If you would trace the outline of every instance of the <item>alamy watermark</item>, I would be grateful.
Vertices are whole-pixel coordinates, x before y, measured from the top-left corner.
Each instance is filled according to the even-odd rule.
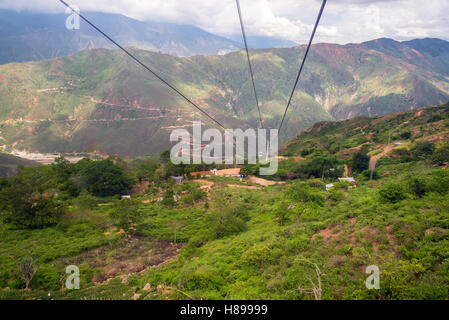
[[[78,267],[74,265],[70,265],[66,267],[66,274],[70,274],[67,278],[65,283],[65,287],[70,290],[74,289],[79,290],[80,288],[80,271]]]
[[[70,8],[66,8],[65,14],[69,14],[69,15],[66,20],[65,24],[67,29],[70,30],[79,30],[80,28],[80,18],[78,14],[76,12],[80,13],[79,7],[75,5],[71,5],[72,9],[73,7],[73,12]]]
[[[378,266],[374,265],[371,265],[366,268],[365,272],[366,274],[370,274],[366,280],[365,284],[367,289],[371,290],[374,289],[380,289],[380,270]]]
[[[171,149],[170,157],[173,164],[224,164],[233,165],[252,164],[261,163],[259,175],[273,175],[277,172],[278,166],[278,130],[274,129],[249,129],[245,130],[239,129],[224,129],[224,136],[220,130],[213,128],[208,129],[202,132],[202,126],[200,121],[193,121],[193,135],[185,129],[177,129],[173,130],[170,136],[170,142],[178,142]]]

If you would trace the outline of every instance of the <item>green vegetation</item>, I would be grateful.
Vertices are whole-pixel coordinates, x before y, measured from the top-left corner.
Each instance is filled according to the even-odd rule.
[[[0,65],[0,115],[1,143],[9,150],[37,150],[44,153],[84,153],[117,154],[123,157],[156,155],[166,147],[173,127],[189,127],[192,120],[192,108],[154,77],[149,77],[148,72],[117,51],[100,49],[83,51],[67,57],[30,63]],[[411,43],[400,42],[383,47],[382,40],[356,45],[314,45],[302,85],[293,97],[291,111],[287,114],[286,125],[280,135],[282,143],[319,121],[346,119],[355,116],[378,116],[410,109],[410,106],[422,106],[436,104],[449,99],[448,92],[441,88],[449,87],[449,54],[447,42],[430,39],[418,40],[418,56]],[[258,114],[254,104],[251,82],[242,69],[246,58],[242,51],[219,56],[200,56],[181,58],[134,49],[132,53],[147,64],[164,70],[164,78],[184,92],[228,128],[257,128]],[[273,128],[278,125],[291,89],[292,79],[304,54],[305,46],[290,48],[256,50],[251,53],[254,58],[254,69],[266,128]],[[330,145],[327,149],[331,154],[346,148],[348,142],[359,145],[367,141],[381,142],[389,132],[387,128],[374,133],[372,139],[363,134],[357,135],[342,131],[333,136],[320,136]],[[427,125],[437,124],[445,117],[437,113],[429,116]],[[202,113],[194,112],[207,126],[214,125]],[[400,133],[405,140],[414,131],[408,130]],[[347,133],[353,139],[342,139]],[[428,52],[427,47],[440,49]],[[308,152],[304,147],[298,155]],[[360,133],[365,130],[363,124],[359,129]]]
[[[447,106],[422,109],[418,117],[415,111],[366,120],[365,139],[348,134],[339,143],[346,148],[329,148],[327,137],[345,133],[361,119],[320,125],[321,130],[304,133],[305,141],[293,140],[283,151],[291,156],[280,162],[281,173],[272,179],[287,178],[285,183],[266,186],[230,178],[212,177],[199,180],[191,177],[179,183],[169,177],[173,174],[186,174],[209,167],[175,166],[163,159],[138,159],[127,163],[116,157],[101,161],[83,160],[71,165],[61,157],[53,166],[24,167],[16,176],[0,182],[1,223],[0,228],[0,299],[49,299],[78,299],[447,299],[449,292],[449,173],[445,159],[447,148]],[[79,265],[81,277],[81,290],[71,290],[64,287],[67,265]],[[367,290],[365,268],[374,264],[380,268],[380,290]],[[350,182],[337,180],[342,174],[346,163],[357,183],[357,187]],[[128,199],[117,199],[136,182],[139,189]],[[366,170],[368,157],[378,157],[375,171]],[[312,294],[308,288],[317,281],[318,269],[322,287]],[[114,183],[104,187],[91,177],[91,170],[105,181]],[[438,122],[428,122],[429,110],[442,117]],[[258,166],[247,165],[245,170],[251,177]],[[401,145],[388,144],[388,139],[398,142],[401,136]],[[396,124],[389,134],[385,127]],[[334,186],[326,192],[326,183]],[[296,158],[300,153],[306,160]]]

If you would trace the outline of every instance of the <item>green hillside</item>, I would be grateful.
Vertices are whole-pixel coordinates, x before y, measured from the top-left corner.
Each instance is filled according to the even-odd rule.
[[[315,153],[326,153],[340,156],[345,154],[345,150],[357,147],[363,145],[369,146],[374,150],[385,146],[389,141],[392,143],[401,143],[402,148],[411,142],[419,140],[442,141],[449,139],[449,104],[421,108],[420,109],[371,118],[362,116],[347,120],[335,122],[321,122],[317,123],[310,128],[300,133],[298,136],[287,143],[281,148],[280,153],[287,155],[300,155],[311,157]]]
[[[279,164],[287,179],[283,183],[268,185],[270,181],[217,177],[197,179],[190,178],[177,185],[170,176],[208,169],[203,166],[175,166],[162,156],[159,163],[140,158],[128,163],[115,157],[99,161],[83,160],[73,165],[61,158],[52,166],[25,167],[17,177],[0,182],[0,299],[131,299],[138,300],[183,299],[187,300],[210,299],[228,300],[245,299],[343,299],[356,300],[447,299],[449,292],[449,138],[449,104],[373,118],[360,117],[345,121],[319,123],[283,147],[286,158]],[[64,286],[67,265],[79,266],[81,281],[79,290],[70,290]],[[366,288],[367,266],[378,266],[380,273],[380,289]],[[27,289],[18,267],[28,261],[37,269]],[[340,167],[346,164],[358,186],[337,180],[343,174]],[[117,200],[136,182],[131,199]],[[366,170],[375,159],[375,169]],[[334,185],[327,191],[325,184]]]
[[[199,114],[162,84],[120,52],[101,49],[78,53],[69,57],[38,62],[0,66],[0,134],[6,147],[29,151],[75,153],[96,152],[108,154],[118,154],[126,157],[157,154],[167,146],[169,132],[176,127],[189,127],[192,120],[200,118]],[[410,43],[380,39],[369,43],[344,45],[318,44],[313,46],[310,57],[281,135],[281,142],[285,142],[318,121],[351,118],[359,115],[374,116],[436,104],[446,103],[449,99],[449,45],[445,40],[425,39]],[[138,50],[132,50],[137,56],[230,128],[257,127],[258,118],[243,51],[220,56],[200,56],[181,58]],[[257,50],[251,52],[254,65],[256,82],[266,127],[273,128],[278,126],[305,48],[301,47]]]

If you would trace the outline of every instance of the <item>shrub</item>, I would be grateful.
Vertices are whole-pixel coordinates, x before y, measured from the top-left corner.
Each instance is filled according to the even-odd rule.
[[[175,206],[176,204],[175,200],[174,199],[174,191],[171,189],[167,189],[163,198],[162,202],[161,202],[164,206],[171,207]]]
[[[286,195],[292,200],[300,202],[312,202],[316,203],[321,206],[323,206],[325,201],[325,197],[323,192],[317,190],[311,187],[304,183],[295,183],[291,185],[286,191]]]
[[[32,257],[26,257],[22,259],[21,259],[18,264],[18,269],[21,276],[25,284],[25,289],[28,290],[29,284],[33,278],[37,270],[37,268]]]
[[[328,196],[331,201],[336,202],[340,201],[344,199],[344,193],[340,190],[336,189],[332,189],[330,190],[329,191],[329,196]]]
[[[234,211],[230,209],[220,210],[212,213],[208,218],[208,223],[210,226],[211,237],[214,239],[222,238],[226,236],[234,234],[239,233],[246,230],[247,228],[245,221],[238,217]]]
[[[362,176],[366,179],[370,179],[377,180],[381,177],[380,176],[377,170],[371,170],[367,169],[369,170],[365,170],[362,172]]]
[[[65,206],[55,200],[53,195],[36,193],[29,186],[18,183],[8,188],[3,189],[0,193],[0,210],[3,211],[0,217],[6,222],[20,228],[24,228],[35,229],[44,227],[55,224],[59,221],[63,214],[65,209]]]
[[[308,185],[311,187],[316,188],[322,190],[324,189],[326,184],[321,180],[319,179],[312,179],[308,180]]]
[[[449,145],[445,145],[438,147],[433,154],[432,158],[432,162],[436,164],[440,164],[444,163],[449,162]]]
[[[400,134],[400,138],[405,139],[405,140],[410,139],[411,135],[412,134],[408,131],[404,132]]]
[[[381,199],[381,200],[386,201],[392,203],[396,203],[403,200],[407,198],[407,194],[405,189],[401,183],[395,182],[391,182],[384,185],[384,186],[379,189],[379,195]]]
[[[272,249],[268,247],[269,246],[265,244],[261,244],[253,247],[249,249],[243,253],[241,258],[243,263],[247,265],[260,268],[264,263],[269,263],[272,258]]]
[[[123,169],[114,163],[112,160],[106,159],[107,160],[96,161],[88,160],[84,161],[82,160],[77,163],[77,169],[81,177],[81,187],[84,187],[90,191],[93,195],[103,197],[124,194],[129,190],[132,184],[132,179],[126,176]]]
[[[128,235],[135,233],[137,224],[141,219],[142,215],[140,211],[138,210],[139,204],[136,200],[128,199],[123,199],[116,202],[115,208],[110,214],[112,218],[116,220],[117,226],[123,229],[126,233]]]
[[[415,196],[420,198],[424,196],[427,192],[428,191],[427,182],[425,178],[418,176],[414,176],[416,177],[410,177],[407,184],[409,188],[411,194],[415,195]]]
[[[276,219],[279,225],[282,226],[286,224],[289,221],[287,207],[286,205],[278,205],[274,212]]]
[[[359,151],[353,155],[351,160],[350,162],[351,168],[353,172],[362,172],[367,169],[369,168],[369,164],[370,158],[364,151]]]
[[[83,210],[90,210],[96,207],[97,205],[97,200],[86,191],[84,189],[75,201],[74,201],[78,208],[82,209]]]
[[[427,188],[428,192],[436,192],[442,195],[446,194],[449,190],[449,172],[446,170],[438,170],[436,171],[431,173],[429,177],[427,179]]]
[[[412,147],[411,151],[414,156],[418,158],[425,158],[433,154],[435,150],[435,147],[433,143],[428,141],[422,141],[415,143],[416,144]]]

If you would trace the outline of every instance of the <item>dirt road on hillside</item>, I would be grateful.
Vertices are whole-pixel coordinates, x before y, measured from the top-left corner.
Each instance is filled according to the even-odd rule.
[[[371,156],[369,163],[369,168],[370,170],[374,170],[376,168],[376,164],[378,160],[394,149],[396,147],[392,144],[391,144],[384,147],[381,153]]]

